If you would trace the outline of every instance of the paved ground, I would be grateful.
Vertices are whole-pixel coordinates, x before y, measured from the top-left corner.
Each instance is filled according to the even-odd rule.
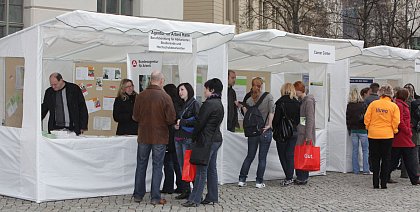
[[[153,206],[146,201],[139,204],[131,201],[129,195],[82,199],[49,202],[40,204],[4,196],[0,196],[0,211],[420,211],[420,186],[412,186],[408,179],[397,178],[397,173],[393,172],[393,178],[400,183],[394,184],[389,184],[386,190],[372,188],[371,176],[336,173],[329,172],[327,176],[311,177],[308,186],[298,186],[280,187],[280,181],[268,181],[266,189],[258,189],[254,187],[254,183],[248,183],[248,187],[240,188],[235,184],[228,184],[219,187],[220,195],[219,204],[212,206],[201,206],[197,208],[185,208],[180,205],[183,201],[175,200],[175,194],[163,196],[168,200],[168,204],[161,206]]]

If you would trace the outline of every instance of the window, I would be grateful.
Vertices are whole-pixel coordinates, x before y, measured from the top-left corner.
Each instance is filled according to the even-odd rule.
[[[106,13],[124,15],[132,16],[133,14],[133,0],[97,0],[97,11],[101,13]]]
[[[23,29],[23,0],[0,0],[0,37],[3,37]]]

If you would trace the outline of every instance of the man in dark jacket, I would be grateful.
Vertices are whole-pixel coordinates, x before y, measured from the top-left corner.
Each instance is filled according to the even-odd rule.
[[[135,178],[135,186],[133,196],[135,202],[141,202],[146,192],[146,187],[145,183],[146,173],[150,152],[152,151],[153,166],[151,188],[151,204],[165,204],[166,200],[161,198],[160,188],[162,177],[162,170],[166,148],[169,138],[168,126],[175,124],[176,118],[174,106],[170,97],[163,89],[164,81],[164,75],[159,71],[154,71],[151,75],[150,84],[144,91],[137,95],[133,110],[133,118],[138,124],[138,137],[137,164]]]
[[[48,112],[50,113],[48,124],[48,132],[53,131],[51,130],[65,129],[72,131],[79,135],[88,128],[88,113],[84,97],[78,85],[64,81],[62,75],[59,73],[52,73],[49,78],[51,87],[46,90],[45,93],[43,102],[41,106],[42,112],[42,119],[44,119]]]
[[[379,97],[377,93],[379,89],[379,87],[380,87],[378,83],[372,83],[370,86],[370,94],[364,101],[364,102],[366,106],[366,107],[372,102],[379,99]]]
[[[238,104],[235,90],[232,88],[235,84],[236,78],[236,74],[233,70],[229,70],[228,75],[228,107],[227,130],[232,131],[230,132],[235,132],[235,127],[239,126],[238,121],[237,104]]]

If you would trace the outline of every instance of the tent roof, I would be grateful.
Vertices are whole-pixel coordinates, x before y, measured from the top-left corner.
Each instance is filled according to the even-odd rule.
[[[23,30],[2,39],[0,41],[6,41],[12,37],[39,26],[42,28],[42,36],[44,48],[43,56],[47,59],[72,60],[88,60],[102,62],[116,62],[125,60],[127,53],[134,53],[143,52],[148,50],[148,44],[149,32],[153,30],[158,30],[166,33],[175,32],[191,33],[193,38],[193,46],[195,46],[197,52],[204,51],[220,45],[232,39],[235,32],[235,27],[231,25],[164,20],[153,18],[144,18],[89,12],[77,10],[58,16],[55,18]]]
[[[281,72],[281,66],[291,62],[308,62],[308,44],[312,44],[331,45],[335,46],[336,52],[336,60],[347,58],[356,55],[360,54],[363,47],[363,41],[352,40],[334,39],[321,38],[294,34],[272,29],[267,30],[261,30],[243,33],[235,36],[229,46],[229,69],[236,70],[270,71]]]
[[[393,78],[404,73],[414,72],[415,59],[420,58],[420,51],[386,46],[377,46],[363,49],[362,54],[351,58],[350,69],[350,76],[357,76],[370,77],[383,78],[388,76],[388,78],[392,77]]]

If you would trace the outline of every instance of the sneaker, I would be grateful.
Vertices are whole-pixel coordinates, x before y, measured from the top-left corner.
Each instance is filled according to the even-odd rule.
[[[267,186],[263,183],[256,183],[256,188],[264,188]]]
[[[247,183],[243,182],[238,182],[238,186],[240,187],[244,187],[247,186]]]
[[[281,185],[285,187],[286,186],[293,184],[294,180],[293,182],[293,178],[292,180],[283,180],[281,184]]]
[[[372,175],[374,173],[370,172],[363,172],[363,175]]]
[[[133,198],[134,202],[139,203],[143,201],[143,197],[136,196],[132,196],[132,200]]]

